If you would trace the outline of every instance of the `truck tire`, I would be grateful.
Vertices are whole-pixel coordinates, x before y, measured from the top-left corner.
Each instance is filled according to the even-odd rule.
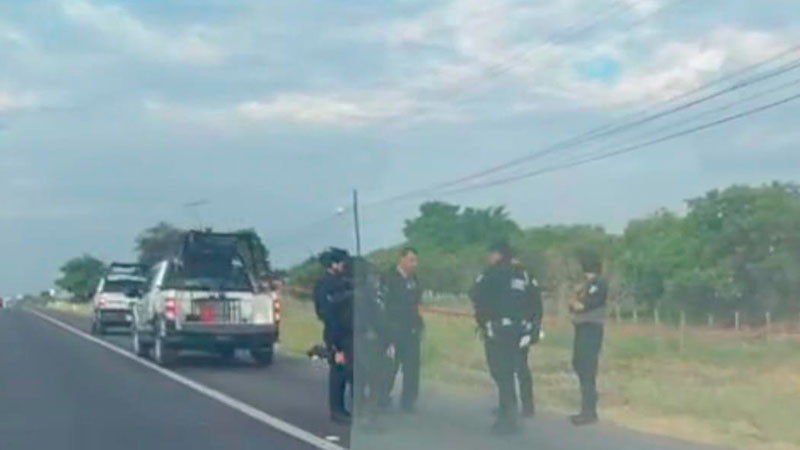
[[[132,337],[132,346],[134,354],[140,357],[147,357],[152,349],[152,344],[147,344],[143,343],[141,339],[141,335],[138,330],[133,326],[131,331]]]
[[[176,349],[169,347],[164,340],[162,330],[166,330],[166,325],[161,319],[156,327],[153,348],[153,359],[159,366],[166,367],[174,365],[177,360],[178,353]]]
[[[250,354],[253,359],[257,365],[263,367],[271,365],[273,361],[274,353],[274,349],[272,345],[263,348],[255,349],[251,349]]]
[[[101,322],[100,322],[96,319],[94,319],[92,323],[91,330],[91,334],[97,336],[102,336],[106,334],[106,332],[105,328]]]

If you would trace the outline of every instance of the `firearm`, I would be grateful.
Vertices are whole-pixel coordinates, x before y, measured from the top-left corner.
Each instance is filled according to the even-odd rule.
[[[322,344],[316,344],[307,351],[306,354],[310,359],[316,361],[320,360],[325,361],[330,361],[332,354],[331,350],[326,346]]]

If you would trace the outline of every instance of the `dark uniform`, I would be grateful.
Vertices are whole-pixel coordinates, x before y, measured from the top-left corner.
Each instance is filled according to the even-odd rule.
[[[421,336],[424,325],[419,309],[422,295],[422,289],[416,275],[405,276],[399,270],[395,269],[384,276],[383,281],[384,296],[387,310],[390,341],[395,347],[395,358],[389,372],[385,395],[382,400],[382,406],[387,407],[391,401],[390,394],[393,388],[398,371],[402,369],[403,375],[403,381],[401,399],[401,407],[406,411],[413,411],[419,394]]]
[[[355,406],[357,415],[365,419],[372,419],[377,412],[377,405],[385,390],[386,368],[390,366],[387,350],[389,342],[386,311],[380,286],[380,278],[376,269],[363,258],[355,258],[347,272],[354,279],[355,343]]]
[[[352,387],[354,368],[353,323],[353,281],[343,273],[332,273],[328,271],[324,277],[316,284],[314,291],[314,301],[317,314],[324,325],[323,340],[330,354],[329,367],[329,406],[332,419],[341,422],[349,421],[350,414],[346,407],[346,388],[349,383]],[[345,360],[342,364],[334,362],[336,352],[343,352]]]
[[[535,413],[535,407],[533,389],[533,381],[529,363],[529,358],[530,346],[525,346],[519,350],[521,354],[517,361],[519,364],[515,371],[518,385],[523,415],[527,417],[532,417]],[[538,282],[535,278],[531,277],[528,288],[529,300],[531,303],[532,313],[532,317],[525,322],[525,331],[529,332],[531,337],[531,343],[534,344],[538,342],[541,330],[541,323],[543,315],[543,309],[541,291]],[[524,271],[524,267],[516,266],[518,271]]]
[[[477,280],[470,294],[474,304],[476,321],[484,336],[487,361],[491,374],[498,388],[499,398],[499,407],[498,420],[494,428],[495,432],[510,432],[516,430],[519,407],[515,384],[515,374],[521,374],[521,385],[533,386],[526,381],[523,367],[527,368],[527,351],[524,351],[523,338],[529,336],[528,345],[538,340],[541,317],[541,304],[533,281],[524,270],[508,261],[504,260],[487,268]],[[528,393],[523,386],[524,403],[530,401],[532,407],[532,388]]]
[[[606,316],[607,284],[604,279],[598,277],[586,282],[577,300],[584,306],[580,311],[573,310],[573,321],[575,328],[573,356],[573,367],[579,379],[582,400],[581,413],[571,418],[576,425],[591,423],[597,420],[597,398],[596,381],[598,369],[599,357],[602,345],[604,330],[604,321]]]

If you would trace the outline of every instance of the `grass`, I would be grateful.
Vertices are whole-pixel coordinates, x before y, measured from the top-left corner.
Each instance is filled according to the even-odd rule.
[[[92,313],[92,307],[91,303],[77,303],[61,301],[53,301],[47,303],[45,307],[49,308],[64,312],[68,312],[74,314],[84,316],[90,316]]]
[[[794,450],[800,449],[800,428],[796,425],[800,412],[800,343],[789,340],[772,340],[690,330],[681,342],[680,333],[667,327],[608,325],[601,364],[600,386],[602,414],[606,420],[636,430],[699,442],[736,448]],[[494,390],[494,386],[487,372],[482,344],[475,333],[473,321],[469,318],[428,315],[423,351],[423,379],[455,394]],[[547,336],[532,352],[531,358],[538,404],[548,410],[563,412],[574,410],[579,402],[577,382],[571,370],[572,330],[568,323],[546,323]],[[282,340],[284,349],[300,354],[320,339],[321,328],[309,303],[286,301]]]

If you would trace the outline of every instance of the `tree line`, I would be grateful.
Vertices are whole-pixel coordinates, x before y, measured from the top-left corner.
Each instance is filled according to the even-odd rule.
[[[773,318],[796,317],[800,309],[800,188],[797,184],[774,182],[759,186],[734,185],[723,190],[712,190],[701,196],[686,201],[686,211],[682,214],[663,209],[629,222],[621,234],[610,233],[598,225],[553,225],[524,228],[514,221],[505,207],[473,208],[441,202],[429,202],[420,206],[418,216],[405,222],[403,230],[407,245],[417,248],[420,254],[420,275],[428,289],[436,293],[464,295],[484,265],[487,244],[499,239],[508,239],[517,251],[517,256],[536,276],[543,286],[551,308],[562,311],[580,277],[579,254],[590,251],[602,257],[605,275],[610,279],[612,300],[628,310],[673,312],[684,311],[691,318],[700,319],[712,314],[733,319],[733,312],[738,311],[751,318],[762,318],[769,311]],[[320,270],[314,259],[310,258],[288,271],[291,284],[307,287],[319,276]],[[368,256],[386,270],[393,265],[400,246],[375,251]]]

